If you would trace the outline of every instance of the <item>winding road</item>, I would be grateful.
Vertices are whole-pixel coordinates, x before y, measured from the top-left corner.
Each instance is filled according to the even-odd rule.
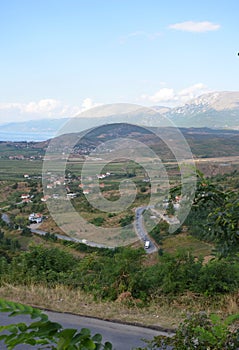
[[[144,227],[143,220],[143,212],[149,207],[145,206],[140,207],[136,208],[135,213],[135,217],[134,228],[139,238],[143,243],[146,241],[150,241],[150,247],[144,250],[149,254],[156,252],[157,252],[158,248],[157,247],[151,239],[146,231]],[[93,247],[114,249],[113,247],[105,246],[105,245],[87,241],[87,244],[84,240],[58,234],[54,235],[59,239],[70,241],[83,243]],[[40,230],[39,228],[41,224],[31,224],[30,226],[31,232],[40,235],[44,236],[47,232]]]
[[[156,252],[158,249],[154,243],[149,236],[147,232],[144,227],[143,220],[143,214],[146,209],[150,207],[144,206],[143,206],[141,207],[136,208],[135,213],[135,230],[137,234],[141,241],[145,242],[146,241],[150,241],[150,247],[144,250],[149,254]]]
[[[150,241],[150,247],[144,250],[149,254],[156,252],[158,249],[154,243],[150,238],[144,227],[143,220],[143,212],[149,207],[145,206],[140,207],[136,208],[135,213],[135,217],[134,228],[139,238],[143,243],[146,241]],[[114,247],[105,246],[105,245],[89,241],[85,242],[85,240],[79,239],[72,237],[66,236],[59,234],[54,234],[57,238],[62,240],[71,241],[79,243],[83,243],[93,247],[104,248],[114,249]],[[30,228],[32,233],[39,235],[44,236],[48,233],[47,232],[39,229],[41,223],[37,223],[35,224],[30,224],[29,227]],[[2,220],[6,222],[8,224],[10,224],[10,220],[8,214],[4,213],[1,216]]]
[[[59,239],[79,243],[81,243],[86,244],[93,247],[102,248],[114,249],[114,247],[110,247],[105,245],[89,241],[85,241],[84,239],[78,239],[74,237],[71,237],[59,234],[55,234],[53,235]],[[30,224],[29,227],[30,228],[32,233],[44,236],[48,233],[47,232],[39,229],[41,223],[37,224]]]

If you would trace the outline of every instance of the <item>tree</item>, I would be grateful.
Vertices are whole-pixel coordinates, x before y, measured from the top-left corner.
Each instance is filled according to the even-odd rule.
[[[197,182],[197,186],[194,201],[189,215],[186,220],[186,224],[190,228],[190,232],[200,238],[216,243],[216,249],[222,257],[237,251],[239,247],[237,228],[238,205],[234,193],[231,191],[222,191],[218,185],[213,184],[211,179],[207,179],[198,170],[197,175],[198,177]]]
[[[17,215],[14,220],[15,225],[20,228],[25,227],[26,227],[28,223],[28,219],[25,217],[21,215]]]
[[[171,199],[170,199],[166,210],[167,214],[167,215],[172,216],[175,214],[175,211],[173,203]]]
[[[31,237],[32,235],[31,229],[30,228],[25,226],[25,227],[22,228],[21,236]]]
[[[217,207],[216,209],[209,214],[208,219],[207,236],[211,239],[215,241],[216,245],[216,249],[220,256],[235,255],[239,250],[239,201],[236,195],[233,195],[225,201],[222,206]]]
[[[214,185],[210,179],[206,179],[203,174],[199,171],[197,171],[197,184],[194,201],[193,205],[196,206],[206,209],[210,209],[224,204],[225,199],[226,199],[228,195],[229,194],[222,191],[216,186]]]

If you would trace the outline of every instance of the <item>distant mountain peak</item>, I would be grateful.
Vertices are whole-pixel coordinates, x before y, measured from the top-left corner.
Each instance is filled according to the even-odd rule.
[[[239,128],[239,92],[224,91],[222,92],[212,92],[204,94],[198,97],[193,99],[185,105],[171,109],[166,115],[168,118],[172,119],[177,126],[192,127],[226,128],[237,129]]]
[[[213,92],[204,94],[190,101],[187,105],[195,105],[212,109],[219,111],[230,109],[239,108],[239,92],[237,91],[233,92],[229,91],[225,91],[221,92]]]
[[[164,114],[170,111],[172,108],[164,106],[152,106],[152,110],[153,109],[162,114]]]

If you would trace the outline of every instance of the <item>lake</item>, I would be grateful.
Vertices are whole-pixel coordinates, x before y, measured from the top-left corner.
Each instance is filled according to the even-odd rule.
[[[26,133],[20,132],[0,132],[0,141],[10,141],[14,142],[15,141],[19,142],[20,141],[28,141],[26,142],[34,141],[36,142],[43,141],[47,140],[53,137],[54,137],[55,133],[53,132],[44,132],[40,133],[34,132],[24,132]]]

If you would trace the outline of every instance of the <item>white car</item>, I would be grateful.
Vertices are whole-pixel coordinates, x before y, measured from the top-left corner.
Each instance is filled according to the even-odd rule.
[[[148,240],[146,240],[144,245],[145,249],[148,249],[150,246],[150,241]]]

